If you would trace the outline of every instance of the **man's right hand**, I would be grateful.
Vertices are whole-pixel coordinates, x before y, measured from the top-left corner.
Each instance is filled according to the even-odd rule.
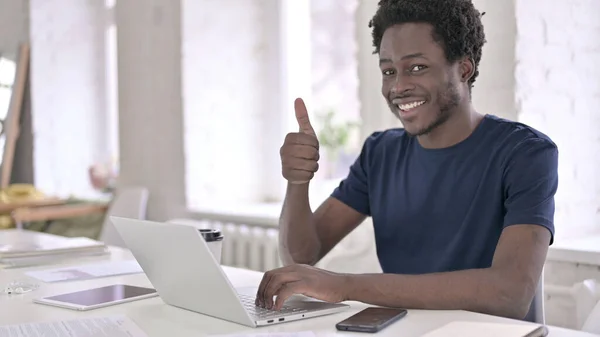
[[[294,101],[295,114],[299,125],[299,132],[287,134],[283,145],[280,150],[280,154],[282,163],[282,174],[291,184],[303,184],[307,183],[314,177],[314,173],[318,170],[319,150],[319,143],[314,130],[310,123],[307,109],[302,99],[299,98]]]

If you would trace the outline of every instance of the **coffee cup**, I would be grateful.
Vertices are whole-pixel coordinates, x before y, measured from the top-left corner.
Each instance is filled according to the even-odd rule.
[[[216,229],[199,229],[199,230],[207,245],[209,249],[213,255],[217,263],[220,264],[221,262],[222,243],[224,238],[220,230]]]

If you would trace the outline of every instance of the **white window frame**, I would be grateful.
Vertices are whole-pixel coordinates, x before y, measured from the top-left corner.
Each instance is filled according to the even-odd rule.
[[[107,117],[106,118],[106,135],[108,143],[108,150],[111,156],[113,156],[112,161],[118,161],[119,152],[118,109],[118,89],[117,58],[116,23],[115,12],[116,0],[105,0],[105,8],[106,6],[105,17],[105,42],[106,96]],[[118,163],[112,162],[113,165],[118,165]]]
[[[277,11],[278,35],[272,37],[278,42],[278,57],[280,74],[273,89],[274,97],[279,97],[271,119],[277,129],[276,132],[264,136],[269,138],[269,144],[282,144],[286,134],[299,129],[294,114],[293,102],[295,98],[302,97],[310,107],[311,96],[310,31],[310,1],[282,0],[277,2]],[[281,175],[281,166],[278,155],[268,156],[269,160],[265,162],[265,173],[267,178],[262,179],[265,181],[263,195],[264,202],[279,202],[283,200],[286,184]]]
[[[375,131],[396,127],[400,125],[398,120],[390,111],[381,93],[381,73],[379,67],[379,57],[373,51],[371,29],[367,26],[377,9],[377,1],[360,0],[357,10],[357,30],[356,34],[358,50],[359,99],[361,104],[360,113],[362,121],[361,134],[363,140]]]

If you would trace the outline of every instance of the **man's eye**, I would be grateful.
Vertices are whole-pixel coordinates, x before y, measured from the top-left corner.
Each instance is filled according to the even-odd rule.
[[[412,67],[411,67],[410,71],[412,72],[416,72],[421,71],[427,68],[426,66],[422,65],[416,65]]]
[[[388,76],[395,74],[393,73],[395,72],[391,69],[387,69],[382,71],[383,75]]]

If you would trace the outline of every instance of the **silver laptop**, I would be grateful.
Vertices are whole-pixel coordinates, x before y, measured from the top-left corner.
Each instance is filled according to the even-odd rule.
[[[177,307],[248,326],[253,327],[275,324],[335,313],[348,309],[349,305],[328,303],[301,296],[294,296],[287,301],[282,309],[278,311],[265,309],[255,306],[254,302],[257,288],[234,288],[220,266],[214,258],[198,229],[192,226],[132,219],[111,216],[110,219],[120,235],[165,303]]]

